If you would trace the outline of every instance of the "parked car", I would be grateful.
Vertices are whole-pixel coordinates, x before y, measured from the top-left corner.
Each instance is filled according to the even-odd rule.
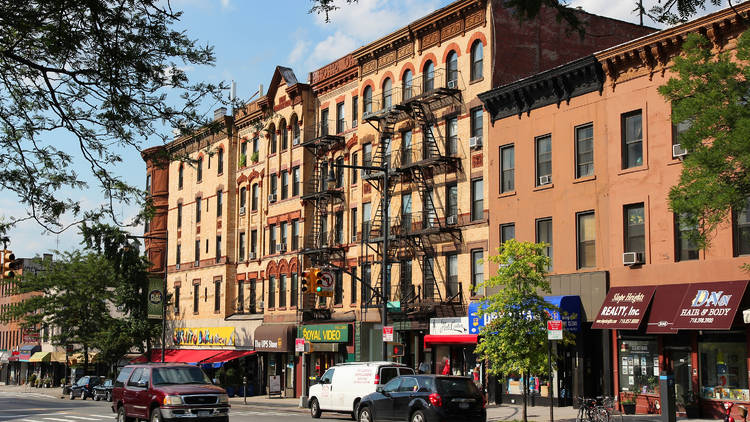
[[[94,391],[93,396],[94,400],[97,401],[102,400],[111,401],[112,397],[112,393],[113,381],[110,379],[105,379],[102,383],[94,387]]]
[[[414,370],[405,365],[391,362],[355,362],[351,363],[343,363],[330,368],[318,379],[318,383],[310,387],[308,404],[313,418],[319,418],[324,411],[328,412],[347,413],[354,419],[361,398],[376,391],[377,387],[383,385],[399,375],[414,375]]]
[[[142,364],[125,366],[120,372],[114,383],[112,390],[112,410],[117,416],[117,422],[142,419],[158,422],[165,420],[184,419],[217,422],[228,422],[229,408],[229,399],[224,389],[214,384],[200,367],[184,364],[160,363],[162,364]]]
[[[97,385],[101,384],[102,381],[100,377],[91,375],[87,375],[82,377],[74,384],[69,388],[68,392],[70,400],[75,399],[75,397],[80,397],[83,401],[88,397],[93,397],[94,389]]]
[[[415,376],[401,376],[393,379],[384,386],[378,387],[377,391],[362,398],[358,407],[357,417],[360,422],[401,421],[418,422],[463,421],[470,422],[486,422],[486,399],[469,377],[429,375],[417,375]]]

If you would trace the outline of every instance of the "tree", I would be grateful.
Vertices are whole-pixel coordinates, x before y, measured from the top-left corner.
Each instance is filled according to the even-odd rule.
[[[51,327],[51,343],[57,346],[67,346],[83,353],[84,359],[84,369],[88,368],[90,351],[98,348],[99,334],[110,325],[114,318],[110,315],[113,308],[111,298],[112,283],[117,278],[113,267],[103,256],[90,253],[84,254],[79,251],[62,253],[55,261],[42,261],[43,270],[36,274],[28,273],[18,278],[14,293],[27,293],[31,295],[2,314],[2,320],[6,321],[14,319],[19,320],[23,329],[36,331],[45,326]]]
[[[512,10],[521,22],[536,19],[543,7],[556,11],[558,21],[565,21],[570,27],[584,37],[586,31],[585,24],[580,18],[575,9],[569,7],[566,0],[507,0],[495,3]],[[635,12],[648,16],[656,22],[669,24],[673,24],[687,21],[701,10],[705,9],[706,4],[720,5],[723,0],[660,0],[647,12],[641,0],[637,0]],[[325,14],[325,22],[330,22],[329,14],[340,7],[335,0],[312,0],[314,4],[309,11],[310,13]],[[346,0],[347,4],[355,3],[359,0]],[[731,0],[727,2],[731,7]]]
[[[721,224],[725,223],[731,212],[743,209],[750,194],[750,108],[747,104],[750,99],[750,67],[747,63],[750,58],[750,35],[746,32],[739,37],[735,55],[728,51],[716,54],[713,45],[704,35],[690,34],[684,43],[682,54],[674,58],[673,72],[677,73],[658,89],[660,94],[672,104],[672,122],[687,127],[679,136],[679,142],[689,153],[684,159],[679,182],[669,191],[669,204],[674,213],[680,216],[680,223],[684,227],[696,227],[693,237],[704,248],[709,243],[711,234]]]
[[[547,356],[547,341],[546,322],[549,318],[549,311],[555,307],[546,302],[539,292],[551,292],[546,276],[550,260],[544,253],[546,244],[508,240],[498,249],[501,254],[489,257],[490,261],[499,265],[497,274],[482,284],[486,291],[498,291],[486,298],[486,304],[480,313],[496,317],[481,330],[481,338],[475,353],[489,363],[488,372],[495,375],[514,374],[521,374],[524,380],[523,391],[523,420],[527,422],[528,375],[548,373]]]
[[[181,128],[186,133],[205,124],[196,109],[205,97],[219,98],[224,84],[190,83],[183,67],[214,64],[212,47],[198,45],[183,32],[172,29],[182,13],[171,10],[169,2],[146,0],[101,0],[93,1],[59,0],[10,0],[0,3],[0,157],[0,189],[14,194],[27,211],[27,216],[12,216],[0,222],[0,232],[21,220],[33,219],[50,232],[58,233],[78,222],[107,216],[118,222],[116,211],[121,203],[145,202],[145,193],[112,172],[112,164],[120,163],[122,148],[140,148],[149,137],[158,136],[166,141],[171,134],[161,133],[163,124]],[[108,201],[106,206],[84,210],[79,200],[61,194],[66,188],[74,192],[86,187],[85,178],[71,168],[76,154],[81,156]],[[65,212],[75,216],[75,222],[66,226],[59,220]],[[51,142],[62,132],[73,137],[73,142]]]

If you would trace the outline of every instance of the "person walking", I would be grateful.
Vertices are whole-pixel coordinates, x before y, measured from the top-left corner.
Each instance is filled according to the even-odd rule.
[[[443,368],[441,372],[442,375],[449,375],[451,374],[450,369],[450,362],[447,356],[444,356],[444,363]]]

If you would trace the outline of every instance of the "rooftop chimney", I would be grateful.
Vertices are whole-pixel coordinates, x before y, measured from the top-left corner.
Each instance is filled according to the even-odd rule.
[[[214,111],[214,120],[219,120],[223,118],[226,115],[227,109],[226,107],[220,107]]]

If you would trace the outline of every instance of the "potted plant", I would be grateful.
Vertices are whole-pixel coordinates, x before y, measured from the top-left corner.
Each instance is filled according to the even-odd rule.
[[[241,154],[240,157],[239,164],[240,168],[242,168],[246,166],[247,162],[247,157],[245,154]]]
[[[694,419],[699,418],[700,411],[699,410],[699,405],[697,396],[692,392],[682,395],[681,398],[682,404],[685,409],[686,417],[690,419]]]
[[[631,415],[635,414],[636,403],[638,394],[639,393],[635,392],[630,395],[623,396],[621,403],[623,411],[626,414]]]
[[[45,377],[43,383],[45,388],[50,388],[52,384],[52,380],[50,376],[46,376],[48,377]]]
[[[37,378],[36,374],[31,374],[28,379],[28,385],[32,387],[36,387],[36,382]]]
[[[252,156],[251,154],[251,160],[253,163],[257,163],[259,160],[259,154],[256,150],[256,152],[253,152]]]

